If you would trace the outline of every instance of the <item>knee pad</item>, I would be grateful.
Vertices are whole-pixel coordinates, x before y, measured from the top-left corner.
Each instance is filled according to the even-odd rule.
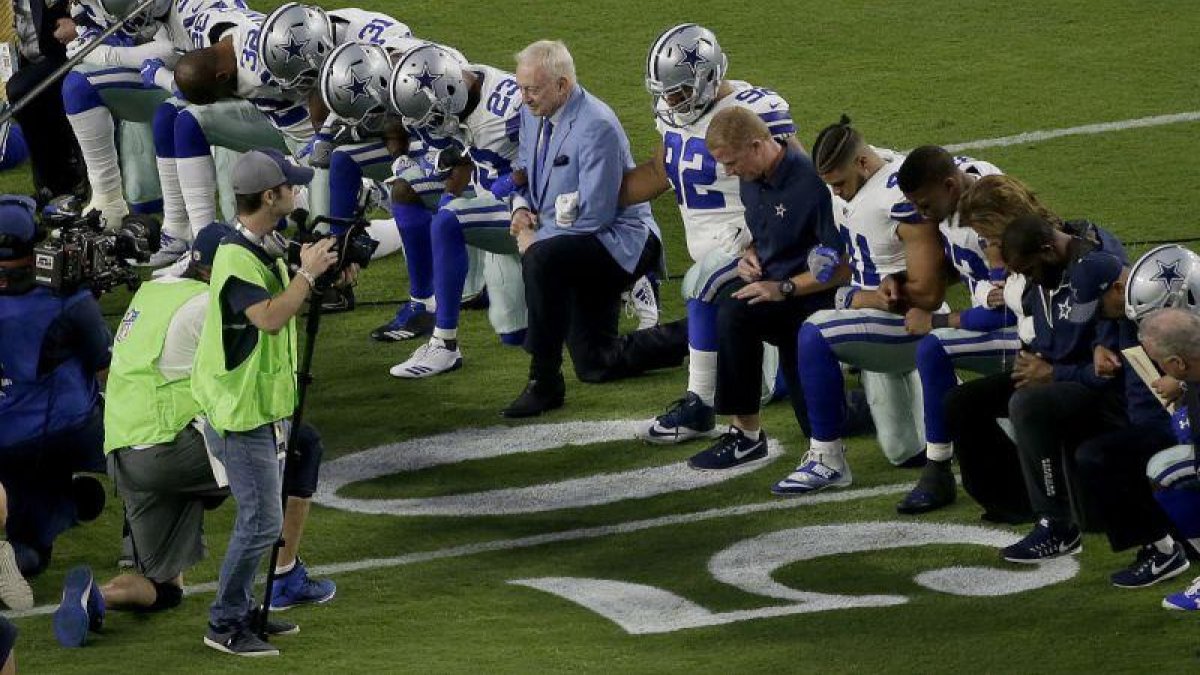
[[[183,591],[180,587],[168,582],[160,582],[150,579],[150,583],[154,586],[156,595],[154,601],[147,609],[147,611],[154,612],[166,610],[176,607],[181,603],[183,596]]]
[[[73,70],[65,76],[62,83],[62,93],[64,109],[67,114],[78,114],[97,107],[102,107],[103,103],[94,87],[84,74]]]

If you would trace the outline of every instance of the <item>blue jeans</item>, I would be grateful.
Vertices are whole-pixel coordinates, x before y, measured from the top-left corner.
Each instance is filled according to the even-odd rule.
[[[250,611],[254,605],[253,594],[254,577],[264,554],[269,551],[280,535],[283,519],[281,488],[281,464],[278,458],[272,425],[268,424],[246,432],[228,432],[223,438],[206,425],[205,437],[215,457],[223,463],[228,477],[230,490],[237,506],[236,518],[227,551],[221,566],[216,597],[210,609],[210,625],[218,632],[229,632],[245,625]]]

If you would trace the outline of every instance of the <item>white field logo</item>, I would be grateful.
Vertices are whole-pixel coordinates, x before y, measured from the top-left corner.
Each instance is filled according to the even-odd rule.
[[[564,577],[517,578],[509,582],[565,598],[613,622],[631,634],[655,634],[764,618],[836,610],[900,605],[910,601],[906,595],[843,595],[807,591],[780,584],[771,577],[774,571],[791,564],[827,556],[931,545],[969,544],[998,549],[1019,539],[1007,531],[975,526],[904,521],[900,522],[862,522],[792,528],[748,538],[719,551],[709,560],[708,571],[715,580],[775,602],[759,609],[715,612],[665,589],[617,580]],[[724,472],[700,472],[689,469],[684,462],[531,486],[415,499],[360,499],[337,495],[344,486],[388,475],[473,460],[630,439],[641,421],[608,421],[469,429],[365,450],[325,464],[314,500],[322,505],[354,512],[403,516],[465,516],[531,513],[600,505],[715,485],[767,466],[783,455],[783,449],[772,440],[767,459]],[[1018,569],[952,566],[921,572],[912,579],[919,586],[942,593],[971,597],[1010,595],[1047,586],[1075,577],[1080,567],[1074,558],[1065,557]],[[681,524],[757,510],[753,504],[740,507],[667,517]],[[851,500],[850,491],[797,499],[781,506],[818,503],[840,495]],[[480,547],[492,551],[527,547],[528,543],[513,539],[511,546],[500,542]],[[880,488],[867,488],[861,497],[876,496]],[[618,534],[624,526],[616,525],[609,534]],[[544,534],[546,544],[559,538]],[[640,523],[629,523],[630,529],[641,529]],[[575,538],[567,531],[560,540]]]

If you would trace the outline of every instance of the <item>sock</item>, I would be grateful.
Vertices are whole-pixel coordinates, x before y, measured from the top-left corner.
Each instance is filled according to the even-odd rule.
[[[436,312],[436,301],[434,297],[414,297],[416,296],[410,298],[411,301],[422,305],[427,312]]]
[[[462,226],[455,212],[446,207],[438,211],[431,221],[431,249],[434,266],[433,282],[437,306],[436,326],[440,329],[456,330],[459,321],[461,300],[468,272],[468,254]]]
[[[193,238],[198,231],[217,219],[214,201],[217,194],[216,168],[207,139],[199,123],[192,114],[185,109],[176,116],[174,137],[178,178]]]
[[[432,297],[434,293],[433,284],[433,260],[430,228],[432,215],[423,205],[413,204],[393,204],[391,210],[398,227],[403,244],[410,283],[410,297],[415,299]]]
[[[845,385],[840,364],[831,347],[816,325],[805,322],[800,330],[798,338],[798,354],[800,379],[805,396],[813,443],[824,441],[836,442],[840,448],[846,418]]]
[[[928,334],[918,342],[916,353],[916,364],[921,383],[925,437],[928,443],[929,458],[941,461],[942,457],[932,454],[932,449],[940,446],[945,448],[946,460],[953,454],[953,448],[945,419],[944,403],[947,394],[958,384],[953,363],[940,339]]]
[[[295,568],[296,564],[296,560],[293,558],[292,562],[286,565],[278,565],[275,572],[277,577],[286,574],[290,572]]]
[[[1159,505],[1175,526],[1178,533],[1190,541],[1200,541],[1200,491],[1193,490],[1185,486],[1180,488],[1168,487],[1155,490],[1154,496]]]
[[[446,329],[435,327],[433,331],[433,337],[440,339],[448,343],[451,341],[457,342],[457,329]]]
[[[154,124],[154,136],[156,151],[156,160],[163,200],[163,212],[162,231],[165,235],[186,241],[191,240],[191,232],[176,165],[173,130],[175,111],[174,106],[165,103],[156,113]]]
[[[328,173],[329,195],[329,215],[338,218],[348,218],[353,216],[358,204],[358,197],[362,184],[362,169],[347,152],[335,151],[331,155]],[[334,225],[332,229],[335,234],[341,234],[342,227]]]
[[[85,161],[89,181],[92,187],[93,194],[92,205],[100,205],[123,199],[122,186],[122,178],[114,139],[115,129],[114,121],[108,109],[103,107],[97,107],[75,114],[68,115],[68,120],[74,132]]]
[[[941,462],[948,461],[953,457],[953,443],[941,443],[927,442],[926,447],[926,455],[928,460]]]
[[[760,427],[755,427],[753,428],[740,426],[735,423],[732,425],[743,433],[742,435],[755,441],[759,436],[761,429]]]
[[[697,395],[705,405],[712,406],[715,398],[717,353],[713,351],[703,351],[689,346],[688,379],[687,390]]]
[[[1175,547],[1175,543],[1173,539],[1170,535],[1167,535],[1152,544],[1159,553],[1165,554],[1169,554],[1173,552]]]

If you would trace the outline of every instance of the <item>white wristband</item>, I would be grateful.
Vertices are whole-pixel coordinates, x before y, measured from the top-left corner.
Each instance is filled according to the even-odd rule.
[[[316,284],[316,280],[313,274],[307,270],[301,267],[297,269],[297,275],[305,279],[311,289],[315,289]]]

